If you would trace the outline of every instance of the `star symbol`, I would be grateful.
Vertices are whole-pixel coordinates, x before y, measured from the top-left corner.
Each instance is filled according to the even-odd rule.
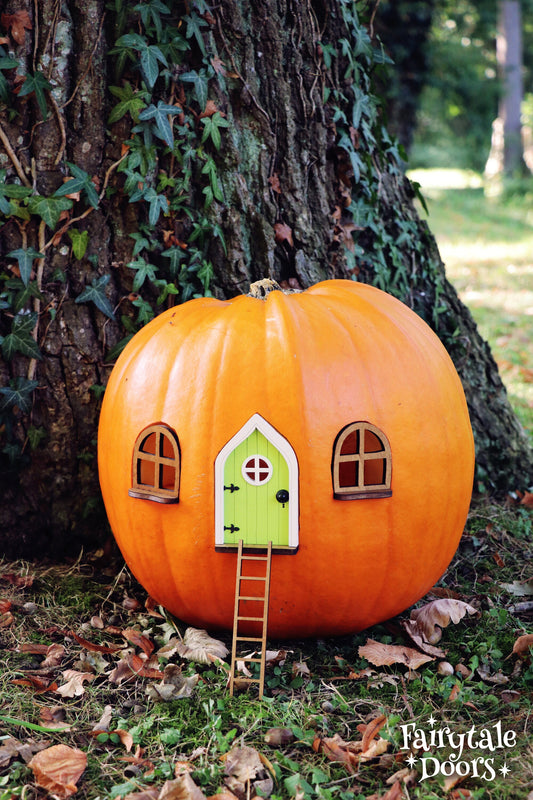
[[[431,714],[431,715],[428,719],[428,724],[432,727],[435,725],[436,721],[436,720],[433,716],[433,714]]]
[[[415,758],[413,754],[411,754],[406,760],[406,761],[410,768],[413,768],[414,764],[416,763],[418,759]]]
[[[499,768],[499,771],[505,778],[510,771],[511,771],[509,767],[508,767],[506,763],[505,762],[503,766]]]

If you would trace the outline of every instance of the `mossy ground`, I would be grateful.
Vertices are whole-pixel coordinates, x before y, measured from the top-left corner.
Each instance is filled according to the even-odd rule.
[[[230,697],[227,690],[227,665],[202,665],[171,655],[184,676],[200,676],[192,697],[156,703],[145,692],[154,679],[135,675],[114,683],[112,670],[135,650],[123,631],[137,631],[158,647],[184,632],[186,626],[146,604],[146,595],[127,572],[117,554],[93,553],[70,565],[0,563],[0,728],[2,737],[14,737],[21,742],[63,743],[84,750],[89,760],[75,796],[88,799],[121,797],[150,788],[156,790],[175,775],[177,763],[187,762],[196,785],[209,797],[224,787],[224,754],[235,744],[251,745],[267,758],[274,774],[274,798],[362,800],[392,791],[387,780],[401,769],[410,778],[397,797],[424,800],[441,797],[517,800],[531,796],[533,767],[531,724],[533,671],[529,654],[512,654],[518,636],[532,632],[529,596],[514,593],[531,591],[532,511],[524,505],[496,505],[482,499],[473,504],[466,531],[455,558],[430,599],[440,595],[455,596],[475,606],[480,612],[444,629],[440,644],[455,672],[446,676],[438,673],[439,658],[414,671],[398,664],[376,668],[359,656],[358,648],[371,638],[383,643],[412,646],[400,623],[408,613],[363,632],[342,638],[268,643],[271,650],[287,650],[284,659],[267,667],[265,698],[260,702],[253,689]],[[458,734],[474,728],[515,732],[513,747],[492,753],[495,778],[466,776],[457,786],[445,790],[444,775],[423,778],[420,758],[412,771],[408,768],[403,725],[413,722],[429,735],[431,715],[437,728]],[[360,727],[381,714],[387,719],[379,735],[390,741],[386,752],[351,771],[316,750],[317,737],[340,736],[344,743],[362,739]],[[0,800],[45,798],[21,755],[0,766]],[[83,683],[83,693],[69,697],[56,692],[67,681],[64,670],[93,670],[94,679]],[[43,669],[44,654],[31,652],[38,643],[65,647],[58,664]],[[265,744],[265,732],[272,727],[291,728],[294,740],[276,747]],[[113,653],[88,649],[83,641],[123,647]],[[70,726],[54,732],[30,728],[27,724],[47,727],[52,719]],[[107,708],[111,716],[106,732],[96,735],[94,729]],[[425,755],[443,762],[449,750],[432,748]],[[464,762],[470,764],[476,754],[465,749]],[[510,771],[505,777],[499,771],[505,762]],[[216,634],[229,646],[231,636]]]

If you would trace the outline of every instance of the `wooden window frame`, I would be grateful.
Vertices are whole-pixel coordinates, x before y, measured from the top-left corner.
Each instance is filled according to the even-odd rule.
[[[177,435],[170,427],[164,424],[158,423],[149,426],[142,430],[135,442],[132,459],[132,484],[128,493],[131,497],[150,500],[161,503],[179,503],[179,498],[181,463],[181,456],[179,442]],[[143,462],[150,462],[154,464],[154,484],[141,484],[140,477],[141,466]],[[171,489],[162,486],[162,473],[165,466],[174,471],[174,483]],[[151,434],[155,434],[155,444],[154,453],[149,453],[142,449],[143,445]],[[163,443],[164,439],[171,444],[172,456],[163,456]]]
[[[368,422],[358,421],[347,425],[340,431],[335,440],[333,449],[332,468],[333,490],[334,498],[339,500],[372,499],[384,498],[392,496],[391,484],[392,470],[392,458],[390,444],[385,434],[380,429]],[[364,484],[364,468],[365,462],[378,459],[384,461],[384,478],[381,484]],[[340,479],[340,464],[344,462],[355,462],[356,468],[356,483],[352,486],[341,486]],[[341,455],[342,447],[347,437],[353,433],[358,434],[358,452]],[[366,430],[370,432],[378,439],[382,446],[382,450],[365,452],[364,447]]]

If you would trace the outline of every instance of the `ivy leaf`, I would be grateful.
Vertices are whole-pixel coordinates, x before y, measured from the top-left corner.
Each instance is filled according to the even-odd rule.
[[[71,162],[66,162],[69,168],[73,177],[68,180],[54,192],[53,197],[62,197],[80,191],[84,192],[88,201],[94,208],[98,207],[99,199],[95,186],[87,172]]]
[[[146,278],[152,281],[155,281],[156,277],[155,273],[159,270],[156,267],[148,262],[146,262],[144,258],[137,259],[139,260],[129,262],[127,266],[131,269],[136,271],[132,287],[134,292],[138,292],[144,283]]]
[[[81,260],[85,254],[88,245],[89,235],[87,229],[81,232],[76,229],[69,229],[68,234],[72,242],[72,250],[74,255],[77,260]]]
[[[162,24],[160,14],[170,14],[170,9],[160,0],[149,0],[148,2],[144,2],[134,6],[134,11],[138,11],[140,13],[141,19],[145,28],[147,27],[151,18],[155,27],[158,41],[162,38]]]
[[[32,247],[25,249],[21,248],[12,251],[7,254],[9,258],[15,258],[18,262],[21,278],[25,286],[28,286],[31,274],[33,262],[36,258],[45,258],[45,255],[37,251]]]
[[[155,125],[155,131],[156,136],[166,142],[170,149],[173,147],[174,140],[172,128],[168,118],[169,115],[175,115],[181,113],[181,108],[159,101],[157,107],[152,104],[139,114],[139,120],[145,120],[154,119]]]
[[[2,352],[6,360],[10,360],[14,358],[15,354],[18,352],[25,356],[41,360],[42,356],[40,350],[32,334],[38,314],[21,312],[13,318],[11,333],[4,337],[1,344],[2,348]]]
[[[178,274],[183,256],[183,252],[181,248],[174,246],[164,251],[161,255],[166,258],[170,259],[169,267],[169,271],[172,278],[175,278]]]
[[[144,200],[149,203],[149,221],[150,225],[155,226],[158,220],[161,210],[164,214],[168,214],[168,202],[166,196],[161,194],[157,194],[154,188],[152,186],[144,192],[143,197]]]
[[[141,71],[150,90],[152,89],[159,75],[159,70],[158,61],[168,67],[166,59],[159,47],[155,45],[146,45],[140,52],[140,65]]]
[[[205,70],[200,70],[200,72],[193,70],[179,76],[181,81],[187,83],[192,83],[195,97],[202,111],[206,108],[208,93],[208,78]]]
[[[129,113],[133,121],[137,122],[139,118],[139,114],[146,106],[146,100],[149,96],[148,92],[134,90],[129,82],[126,82],[123,88],[112,86],[109,87],[112,94],[119,98],[119,102],[112,110],[108,120],[110,124],[118,121],[127,113]]]
[[[217,111],[213,116],[202,118],[201,122],[204,126],[204,130],[201,141],[203,143],[210,137],[216,149],[219,150],[221,145],[221,139],[220,128],[225,128],[229,127],[229,122]]]
[[[31,188],[22,186],[17,184],[6,183],[6,170],[2,169],[0,172],[0,212],[7,216],[11,216],[14,212],[14,207],[7,198],[22,199],[30,195],[33,192]]]
[[[44,121],[47,119],[47,113],[46,91],[51,91],[53,87],[46,79],[41,71],[36,71],[32,76],[31,72],[26,75],[25,80],[19,92],[19,96],[24,96],[34,92]]]
[[[16,406],[24,413],[30,413],[32,405],[32,394],[34,390],[38,385],[37,381],[19,376],[9,381],[9,387],[0,387],[0,392],[3,396],[3,400],[0,403],[0,411],[4,411]]]
[[[144,249],[150,250],[150,242],[142,234],[138,233],[129,234],[130,238],[134,239],[135,244],[134,245],[132,256],[134,257],[140,253]]]
[[[49,228],[53,230],[57,224],[61,215],[62,211],[71,209],[73,205],[72,200],[65,197],[58,197],[54,196],[48,197],[44,197],[40,195],[33,195],[27,199],[28,208],[31,213],[40,216]]]
[[[207,56],[205,45],[203,40],[201,28],[208,25],[207,21],[203,19],[194,12],[193,13],[185,17],[187,26],[186,31],[186,38],[188,39],[194,36],[199,47],[204,57]]]
[[[105,293],[105,287],[110,279],[111,275],[105,275],[92,280],[91,286],[86,286],[82,293],[76,298],[75,303],[82,303],[93,302],[100,311],[110,318],[114,320],[115,317],[112,306]]]

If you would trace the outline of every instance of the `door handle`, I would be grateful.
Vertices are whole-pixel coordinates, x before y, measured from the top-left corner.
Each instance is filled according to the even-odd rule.
[[[288,503],[289,497],[289,492],[284,489],[280,489],[276,494],[276,499],[284,508],[287,501]]]
[[[224,484],[224,491],[228,490],[229,491],[232,493],[240,489],[240,487],[235,485],[232,482],[229,486],[225,486]]]
[[[229,533],[233,533],[240,530],[240,528],[232,523],[230,526],[224,526],[224,530],[227,530],[231,532]]]

